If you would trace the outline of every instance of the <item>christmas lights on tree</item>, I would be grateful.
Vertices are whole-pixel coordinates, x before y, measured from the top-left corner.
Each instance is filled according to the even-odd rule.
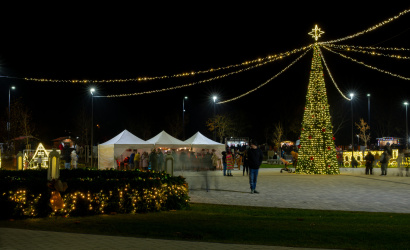
[[[302,125],[299,148],[298,163],[296,169],[296,173],[316,174],[340,174],[337,161],[331,121],[324,78],[319,45],[315,44],[307,93],[306,102]]]

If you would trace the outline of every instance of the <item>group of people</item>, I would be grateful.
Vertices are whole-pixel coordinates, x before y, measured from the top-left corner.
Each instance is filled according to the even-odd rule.
[[[196,152],[182,149],[177,152],[176,150],[167,151],[173,158],[174,169],[185,171],[186,170],[193,170],[197,171],[204,170],[216,170],[218,163],[219,158],[218,157],[215,150],[210,151],[208,150],[202,150],[202,152]],[[140,154],[137,150],[133,150],[130,156],[125,158],[122,162],[118,162],[119,169],[124,170],[133,170],[137,169],[144,170],[166,171],[165,160],[166,156],[159,147],[158,149],[154,149],[149,153],[145,151]]]
[[[243,175],[249,171],[249,181],[251,192],[252,194],[260,192],[256,190],[256,185],[260,166],[261,166],[263,159],[263,153],[259,147],[256,141],[251,141],[249,148],[240,153],[237,153],[240,157],[238,164],[239,167],[242,161],[243,165]],[[233,176],[232,173],[233,167],[234,169],[235,160],[231,150],[226,151],[222,152],[223,172],[223,176]]]
[[[389,161],[391,157],[389,150],[384,150],[379,159],[381,164],[381,175],[383,176],[387,175],[387,169]],[[365,174],[368,175],[372,175],[373,173],[373,164],[375,161],[376,160],[375,155],[372,154],[370,150],[367,155],[365,157],[365,168],[366,166]]]

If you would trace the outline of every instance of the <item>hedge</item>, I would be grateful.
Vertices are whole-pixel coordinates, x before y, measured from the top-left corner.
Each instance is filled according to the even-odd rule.
[[[47,182],[47,170],[32,170],[16,171],[0,170],[0,219],[44,217],[51,216],[80,216],[119,213],[141,213],[154,211],[183,209],[189,207],[188,187],[184,177],[173,177],[164,172],[144,171],[91,170],[87,169],[67,170],[63,169],[60,172],[60,184],[66,183],[67,187],[64,191],[56,187],[55,182]]]

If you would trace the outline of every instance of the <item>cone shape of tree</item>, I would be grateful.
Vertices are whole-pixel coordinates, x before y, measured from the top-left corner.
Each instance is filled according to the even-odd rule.
[[[335,147],[328,102],[324,78],[319,46],[315,45],[314,50],[305,107],[301,131],[298,160],[296,169],[296,173],[317,174],[340,174],[337,160]]]

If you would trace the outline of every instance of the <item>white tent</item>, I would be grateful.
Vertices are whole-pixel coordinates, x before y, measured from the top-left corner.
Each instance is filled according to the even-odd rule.
[[[161,132],[152,138],[146,141],[147,143],[151,143],[152,144],[156,147],[165,147],[174,149],[179,148],[185,147],[189,147],[190,145],[180,140],[173,137],[164,131]]]
[[[184,142],[188,144],[193,148],[210,149],[214,149],[219,152],[225,151],[225,144],[222,144],[214,141],[206,137],[199,132],[198,132]]]
[[[134,135],[125,129],[124,131],[119,134],[110,140],[104,143],[98,145],[98,169],[108,169],[112,168],[116,169],[117,165],[116,158],[122,155],[125,150],[130,149],[151,149],[154,145],[143,140]]]

